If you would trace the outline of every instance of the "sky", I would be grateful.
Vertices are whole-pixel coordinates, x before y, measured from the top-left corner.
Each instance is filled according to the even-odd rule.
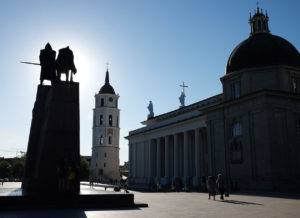
[[[189,87],[185,89],[186,97],[186,106],[222,92],[220,77],[224,76],[226,63],[231,52],[239,43],[249,37],[250,29],[248,22],[250,11],[253,15],[257,0],[117,0],[87,0],[83,1],[39,0],[0,0],[0,104],[0,157],[13,157],[27,150],[27,146],[32,116],[32,111],[39,82],[40,67],[31,65],[19,64],[20,61],[39,62],[39,52],[49,42],[54,50],[69,46],[74,51],[74,60],[77,70],[74,80],[80,83],[80,147],[81,155],[91,155],[92,139],[92,120],[95,101],[94,96],[104,84],[106,68],[109,61],[110,83],[119,95],[120,121],[120,165],[128,160],[128,142],[124,137],[132,130],[142,127],[141,122],[147,119],[149,100],[153,102],[154,114],[159,115],[178,108],[180,104],[178,99],[182,90],[179,85],[184,81]],[[271,34],[283,37],[293,44],[300,51],[300,0],[260,0],[259,7],[268,11]]]

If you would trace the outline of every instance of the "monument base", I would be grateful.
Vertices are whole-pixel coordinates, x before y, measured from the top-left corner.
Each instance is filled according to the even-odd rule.
[[[59,194],[63,193],[78,194],[80,189],[79,180],[79,164],[80,158],[79,143],[79,83],[59,82],[49,86],[39,85],[38,87],[36,99],[32,114],[32,120],[27,151],[24,177],[22,187],[27,194]]]

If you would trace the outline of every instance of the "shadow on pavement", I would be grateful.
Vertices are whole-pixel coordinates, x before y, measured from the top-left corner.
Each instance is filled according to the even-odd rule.
[[[231,194],[238,195],[246,195],[251,196],[268,197],[276,198],[293,199],[300,199],[300,193],[284,192],[244,192],[240,191],[242,192],[234,192]]]
[[[251,202],[240,201],[232,200],[216,200],[220,202],[235,204],[244,205],[256,205],[263,206],[265,205],[257,203]]]
[[[34,211],[10,211],[2,212],[0,213],[0,217],[11,218],[16,218],[14,217],[23,218],[41,218],[39,217],[48,218],[54,218],[52,217],[59,218],[64,218],[68,217],[77,218],[87,218],[85,211],[81,210],[36,210]]]

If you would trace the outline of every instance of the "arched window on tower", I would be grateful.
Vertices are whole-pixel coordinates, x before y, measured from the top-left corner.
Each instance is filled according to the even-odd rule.
[[[117,115],[117,122],[116,126],[119,127],[119,119]]]
[[[231,97],[232,99],[236,99],[240,98],[240,84],[237,80],[235,83],[234,81],[231,85]]]
[[[103,115],[100,115],[100,125],[103,125]]]
[[[112,144],[112,136],[109,136],[108,141],[109,139],[109,144]]]
[[[261,25],[261,21],[259,19],[258,22],[258,30],[260,31],[262,29]]]
[[[104,98],[101,98],[101,106],[104,106]]]
[[[109,125],[112,126],[112,115],[109,115]]]
[[[103,144],[104,141],[103,136],[100,136],[100,144]]]

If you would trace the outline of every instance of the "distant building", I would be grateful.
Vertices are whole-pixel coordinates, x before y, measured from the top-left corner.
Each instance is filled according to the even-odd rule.
[[[145,127],[131,131],[127,137],[129,141],[129,159],[130,163],[129,178],[129,185],[149,187],[158,181],[166,185],[177,180],[185,185],[198,187],[204,185],[205,177],[222,173],[226,179],[228,186],[232,188],[237,184],[242,189],[267,189],[271,190],[288,189],[295,190],[300,188],[300,82],[300,56],[298,51],[293,45],[283,38],[270,34],[268,23],[269,16],[257,8],[255,15],[249,21],[251,28],[250,36],[236,47],[231,54],[227,62],[226,73],[221,79],[223,87],[223,93],[167,113],[150,118],[142,123]]]
[[[120,165],[120,170],[127,171],[129,170],[129,162],[124,162],[124,165]]]
[[[109,181],[110,180],[120,180],[119,165],[119,134],[120,130],[119,125],[120,111],[118,108],[118,101],[119,95],[115,94],[113,87],[109,84],[109,73],[107,69],[105,80],[105,83],[100,90],[98,94],[95,95],[95,108],[93,114],[93,143],[92,148],[91,171],[91,178],[95,180]]]

